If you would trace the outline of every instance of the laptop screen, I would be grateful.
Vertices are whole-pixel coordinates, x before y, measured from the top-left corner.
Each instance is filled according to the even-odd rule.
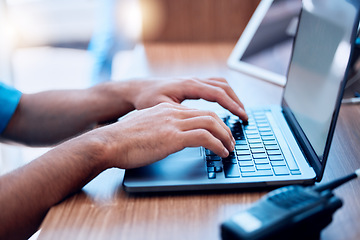
[[[288,72],[287,82],[283,96],[283,105],[285,112],[289,115],[294,128],[298,131],[299,136],[315,157],[321,166],[326,159],[333,133],[344,86],[344,78],[346,74],[352,47],[358,23],[358,1],[344,0],[333,1],[315,0],[304,0],[290,64]]]

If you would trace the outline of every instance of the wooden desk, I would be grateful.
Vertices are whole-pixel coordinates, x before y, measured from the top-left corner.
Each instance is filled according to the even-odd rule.
[[[110,169],[101,174],[86,186],[83,191],[73,196],[51,209],[45,219],[38,239],[168,239],[220,239],[220,224],[234,213],[247,207],[266,192],[249,191],[245,190],[227,193],[200,193],[129,196],[123,191],[121,185],[124,171],[117,169]],[[281,96],[281,88],[277,86],[258,80],[230,70],[226,66],[225,62],[233,46],[232,44],[154,44],[146,46],[146,61],[149,74],[155,76],[225,76],[247,106],[253,106],[261,104],[279,104]],[[353,170],[360,167],[360,161],[358,157],[360,153],[360,105],[344,105],[341,111],[324,178],[324,182],[351,172]],[[333,222],[322,234],[322,239],[359,239],[360,233],[359,223],[360,219],[360,181],[356,180],[336,190],[336,194],[343,199],[345,204],[336,214]],[[209,107],[206,103],[200,102],[201,107]]]

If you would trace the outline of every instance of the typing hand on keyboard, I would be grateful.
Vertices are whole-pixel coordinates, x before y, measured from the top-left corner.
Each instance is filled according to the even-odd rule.
[[[205,151],[206,159],[206,165],[209,179],[216,179],[216,173],[224,172],[226,178],[255,177],[259,177],[289,175],[290,172],[279,145],[266,116],[264,112],[259,111],[248,114],[249,119],[245,125],[239,118],[232,116],[227,117],[223,119],[231,130],[236,141],[235,150],[226,158],[221,158],[212,152],[206,149]],[[300,171],[291,171],[292,175],[301,174]]]

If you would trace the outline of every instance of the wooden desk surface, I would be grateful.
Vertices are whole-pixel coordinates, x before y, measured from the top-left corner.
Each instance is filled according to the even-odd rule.
[[[247,207],[267,192],[250,191],[246,190],[223,193],[192,193],[132,196],[125,193],[121,186],[123,175],[123,170],[117,169],[111,169],[104,172],[87,185],[82,191],[54,207],[48,213],[41,227],[41,231],[38,239],[175,239],[220,239],[220,224],[234,213]],[[146,66],[149,76],[221,76],[227,78],[247,107],[266,104],[279,104],[281,96],[281,88],[277,86],[244,75],[230,70],[226,66],[225,62],[234,45],[226,43],[222,44],[156,44],[146,45]],[[341,110],[323,182],[342,176],[360,167],[359,157],[360,153],[360,105],[343,105]],[[345,202],[344,206],[336,212],[333,222],[322,232],[322,239],[359,239],[360,235],[359,223],[360,219],[360,181],[356,180],[336,190],[336,194]],[[199,106],[205,108],[214,106],[200,101]]]

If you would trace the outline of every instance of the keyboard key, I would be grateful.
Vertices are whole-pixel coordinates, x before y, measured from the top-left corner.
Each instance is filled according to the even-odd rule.
[[[269,176],[273,176],[273,174],[272,170],[259,170],[261,171],[251,172],[242,172],[241,175],[243,177],[254,177]]]
[[[255,148],[251,149],[251,151],[253,154],[256,153],[265,153],[265,149],[263,148]]]
[[[258,164],[260,165],[256,165],[256,169],[259,170],[271,170],[271,168],[270,164]]]
[[[269,162],[270,161],[266,158],[257,158],[259,159],[254,159],[255,164],[258,164],[256,165],[261,164],[268,164]]]
[[[237,164],[224,164],[224,173],[226,178],[239,178],[240,176],[239,168]]]
[[[258,117],[265,116],[265,112],[262,110],[254,110],[252,113],[255,119],[255,117]]]
[[[301,174],[300,170],[292,170],[290,171],[292,175],[301,175]]]
[[[250,148],[253,148],[251,149],[256,148],[263,148],[263,145],[260,143],[256,143],[258,144],[250,144]]]
[[[255,172],[255,167],[253,166],[243,166],[245,167],[240,167],[240,172]]]
[[[216,177],[216,173],[214,172],[209,172],[208,174],[208,178],[211,179],[215,179]]]
[[[251,144],[256,143],[254,144],[261,143],[262,142],[260,138],[256,139],[248,139],[249,144]]]
[[[263,136],[273,136],[273,133],[271,132],[260,132],[260,135]]]
[[[207,172],[215,172],[215,168],[213,167],[207,167]]]
[[[249,147],[246,145],[236,145],[235,148],[237,150],[249,150]]]
[[[277,175],[289,175],[289,171],[287,167],[275,167],[273,168],[275,175],[279,176]]]
[[[228,116],[228,120],[231,121],[232,120],[239,121],[239,118],[233,115],[229,115],[231,116]]]
[[[267,155],[264,153],[255,153],[257,154],[253,154],[253,157],[254,159],[259,158],[267,158]]]
[[[262,137],[263,141],[272,140],[276,141],[275,140],[275,137],[273,136],[264,136]]]
[[[265,146],[270,145],[277,145],[277,142],[274,140],[267,140],[263,141],[263,142]]]
[[[261,124],[265,124],[269,122],[268,121],[266,118],[267,117],[263,117],[259,118],[261,117],[256,117],[255,119],[254,117],[256,124],[257,122],[257,125]]]
[[[233,164],[237,164],[237,159],[234,157],[229,157],[231,158],[227,158],[223,159],[223,163],[226,164],[226,163]]]
[[[254,115],[254,119],[266,119],[266,117],[264,111],[256,111]]]
[[[284,159],[282,155],[273,155],[269,156],[270,161],[283,161]]]
[[[205,149],[205,154],[208,156],[216,156],[216,154],[210,150],[209,149]]]
[[[216,156],[206,156],[206,160],[209,161],[220,161],[222,158],[220,156],[214,155]]]
[[[213,161],[207,161],[206,163],[207,167],[214,167],[215,166],[215,162]]]
[[[269,124],[267,123],[260,123],[256,125],[260,128],[261,127],[269,127]]]
[[[237,157],[238,161],[243,161],[252,160],[252,156],[250,155],[242,155]]]
[[[248,134],[246,135],[251,134],[258,134],[258,131],[256,130],[245,130],[245,134]]]
[[[273,167],[282,166],[286,166],[286,165],[285,161],[272,161],[271,164]]]
[[[281,155],[281,151],[279,150],[270,150],[266,152],[269,154],[267,155]]]
[[[265,119],[255,119],[256,122],[258,126],[261,124],[268,124],[268,121]]]
[[[247,141],[243,139],[244,140],[236,140],[236,145],[247,145]]]
[[[256,130],[257,129],[256,126],[253,125],[253,126],[246,125],[245,127],[244,125],[244,129],[247,130]]]
[[[254,121],[250,119],[248,121],[248,125],[247,126],[251,127],[255,127],[256,129],[256,125]]]
[[[290,159],[286,159],[286,161],[290,170],[299,170],[299,168],[297,164],[293,158],[288,158]]]
[[[231,130],[233,134],[235,134],[244,135],[241,125],[230,125],[229,127]]]
[[[247,155],[251,154],[249,150],[238,150],[236,151],[237,155]]]
[[[249,161],[239,161],[239,164],[241,167],[246,166],[253,166],[254,164],[252,160],[247,160]]]
[[[239,134],[235,133],[235,135],[233,132],[233,136],[235,140],[244,140],[245,138],[243,134]]]
[[[251,134],[246,136],[248,137],[246,138],[251,139],[260,139],[260,135],[258,134]]]
[[[257,129],[259,130],[257,131],[262,132],[271,132],[272,131],[270,127],[261,127]]]
[[[231,118],[227,120],[228,125],[229,124],[233,124],[240,123],[238,118],[236,119],[237,118],[232,118],[231,116]]]
[[[215,168],[215,172],[221,172],[222,171],[222,167],[220,166],[216,166]]]
[[[266,150],[279,150],[279,149],[278,145],[267,145],[265,146]]]

